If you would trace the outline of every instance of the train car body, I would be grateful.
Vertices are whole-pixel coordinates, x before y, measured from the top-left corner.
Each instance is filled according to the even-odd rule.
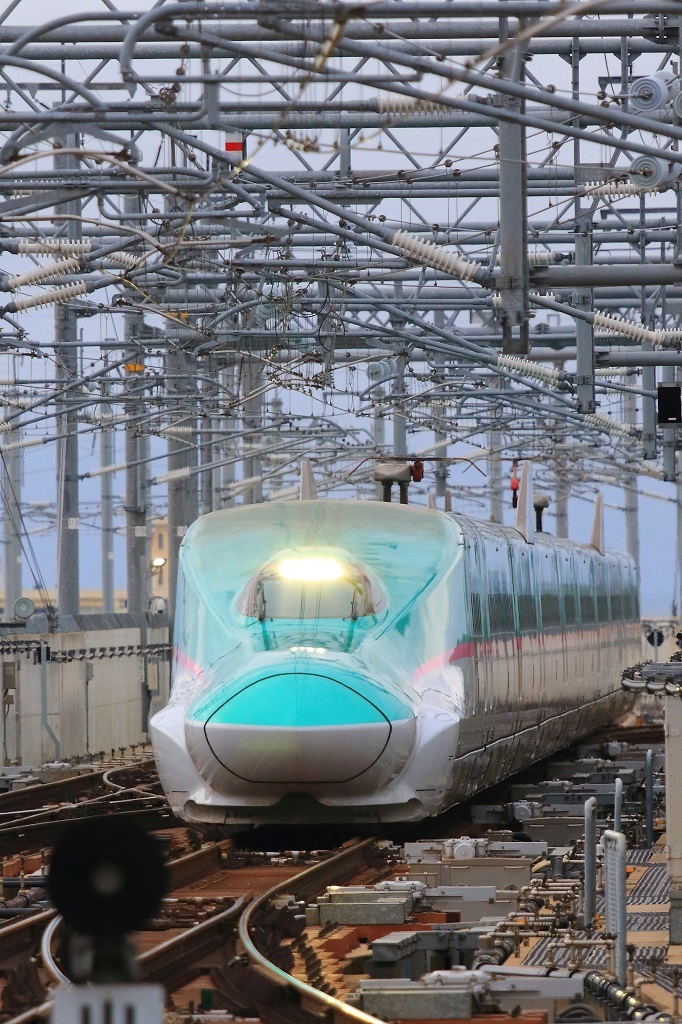
[[[635,566],[630,558],[540,534],[529,544],[515,530],[425,508],[363,501],[314,500],[250,506],[212,513],[194,522],[183,541],[180,557],[172,689],[169,704],[152,719],[152,737],[162,783],[175,813],[188,820],[231,825],[330,821],[373,825],[432,816],[612,720],[626,710],[628,698],[619,687],[622,668],[638,659],[640,632]]]

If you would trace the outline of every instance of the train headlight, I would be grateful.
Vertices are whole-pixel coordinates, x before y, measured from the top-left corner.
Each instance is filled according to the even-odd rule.
[[[278,567],[279,575],[284,579],[292,581],[309,582],[319,582],[336,580],[342,577],[345,571],[343,564],[336,559],[329,557],[291,557],[283,560]]]

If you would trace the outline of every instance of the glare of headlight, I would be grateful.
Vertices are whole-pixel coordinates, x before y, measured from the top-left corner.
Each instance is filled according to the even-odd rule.
[[[287,580],[306,582],[316,582],[337,580],[344,575],[344,567],[340,562],[330,557],[302,557],[284,559],[279,565],[278,570],[281,577]]]

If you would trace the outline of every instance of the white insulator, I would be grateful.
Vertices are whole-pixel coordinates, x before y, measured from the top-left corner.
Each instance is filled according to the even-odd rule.
[[[57,253],[65,255],[83,255],[92,251],[92,240],[71,241],[59,239],[46,239],[33,240],[23,239],[18,242],[17,250],[19,254],[43,254],[48,255]]]
[[[549,368],[518,356],[505,354],[499,354],[497,357],[497,365],[502,368],[508,369],[518,374],[536,379],[540,382],[555,385],[560,381],[560,372],[555,368]]]
[[[593,315],[593,325],[610,334],[615,334],[641,342],[646,341],[659,346],[665,339],[665,332],[660,330],[650,330],[643,325],[629,321],[614,315],[605,314],[596,311]]]
[[[585,415],[584,419],[586,423],[608,433],[624,437],[632,437],[636,432],[635,428],[618,422],[598,413]]]
[[[556,262],[556,254],[550,251],[537,250],[528,253],[528,261],[531,266],[548,266]]]
[[[178,479],[186,478],[190,475],[191,469],[190,467],[183,467],[177,469],[171,470],[164,474],[155,477],[153,482],[158,484]]]
[[[158,433],[164,435],[168,433],[179,434],[191,434],[196,433],[196,428],[191,426],[181,425],[173,426],[175,425],[170,425],[167,427],[159,429]]]
[[[227,493],[230,495],[235,495],[255,484],[261,483],[263,479],[262,475],[258,475],[242,479],[232,484],[227,488]]]
[[[379,93],[377,101],[379,113],[394,116],[411,116],[421,114],[433,114],[444,113],[448,108],[436,100],[427,100],[390,93]],[[465,99],[464,94],[453,95],[452,99]]]
[[[500,308],[501,304],[501,296],[499,292],[493,292],[491,297],[491,301],[493,309]]]
[[[679,80],[670,72],[660,71],[655,74],[638,79],[631,85],[628,94],[629,106],[632,111],[650,113],[659,110],[678,94],[680,90]]]
[[[534,298],[544,298],[549,300],[553,302],[557,301],[556,293],[550,292],[530,292],[528,297],[532,300]]]
[[[665,329],[664,331],[665,337],[669,340],[682,340],[682,329]]]
[[[89,478],[118,472],[124,470],[128,467],[128,463],[125,462],[117,464],[111,464],[91,470],[86,474]]]
[[[638,184],[634,182],[612,181],[601,183],[593,182],[585,184],[583,195],[590,197],[625,197],[634,195],[649,194],[655,193],[657,190],[653,188],[643,188]]]
[[[80,259],[74,256],[58,260],[52,263],[34,268],[23,274],[10,276],[7,282],[10,290],[14,291],[24,286],[34,284],[47,279],[64,275],[80,268]]]
[[[471,280],[480,268],[478,264],[458,256],[431,242],[424,241],[405,231],[401,230],[393,233],[390,239],[390,244],[402,250],[406,256],[414,258],[425,265],[460,278],[465,281]]]
[[[633,160],[628,171],[631,181],[642,188],[659,188],[669,186],[678,179],[682,170],[682,166],[661,156],[640,155]]]
[[[33,447],[42,445],[47,443],[52,439],[48,436],[42,436],[40,437],[6,443],[2,445],[2,452]]]
[[[145,256],[140,257],[128,252],[120,251],[119,252],[111,253],[107,258],[112,262],[128,270],[136,269],[144,259]]]
[[[87,294],[88,289],[86,282],[81,280],[72,284],[64,285],[38,295],[14,299],[14,305],[17,312],[32,308],[53,304],[61,304],[81,295]]]
[[[528,261],[531,266],[548,266],[556,262],[556,258],[558,254],[550,251],[544,251],[541,250],[528,252],[527,257]],[[498,266],[501,262],[501,256],[498,251],[496,258],[496,263]]]
[[[266,500],[270,502],[275,502],[283,500],[287,500],[293,498],[297,498],[300,492],[300,486],[292,486],[273,491],[269,494],[267,496]]]
[[[5,421],[0,421],[0,434],[6,433],[10,433],[13,428],[12,424]]]

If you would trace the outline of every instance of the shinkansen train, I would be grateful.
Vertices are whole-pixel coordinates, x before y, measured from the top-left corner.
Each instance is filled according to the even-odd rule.
[[[234,508],[202,516],[186,533],[180,556],[171,701],[152,720],[152,737],[162,783],[174,811],[186,820],[229,825],[320,822],[376,824],[415,820],[434,815],[618,717],[629,705],[620,683],[623,666],[639,660],[640,627],[635,566],[629,557],[537,533],[530,543],[519,531],[427,508],[368,501],[306,500]]]

